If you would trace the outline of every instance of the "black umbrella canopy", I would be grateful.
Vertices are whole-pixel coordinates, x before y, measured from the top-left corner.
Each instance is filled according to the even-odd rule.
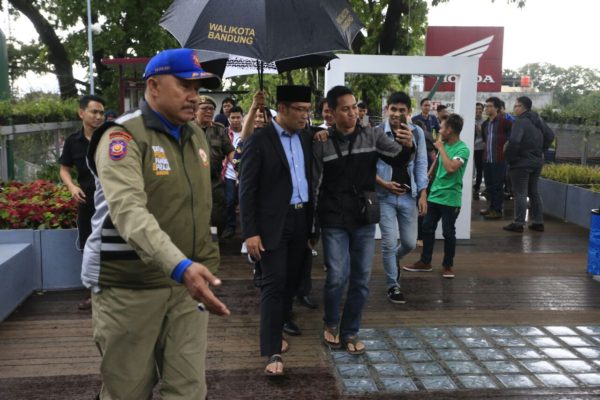
[[[346,0],[175,0],[161,18],[160,25],[171,33],[183,47],[214,51],[253,58],[265,62],[271,62],[319,53],[350,49],[352,41],[363,25]]]

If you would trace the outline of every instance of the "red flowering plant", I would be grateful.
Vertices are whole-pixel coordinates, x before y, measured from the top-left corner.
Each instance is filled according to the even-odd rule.
[[[15,181],[7,182],[0,182],[0,229],[45,229],[68,228],[76,227],[77,203],[72,197],[66,186],[43,180],[37,180],[32,182],[24,183]]]

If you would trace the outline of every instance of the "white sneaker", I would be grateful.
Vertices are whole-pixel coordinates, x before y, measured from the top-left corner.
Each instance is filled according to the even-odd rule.
[[[241,254],[248,254],[248,253],[245,241],[242,244],[241,251],[240,249]]]

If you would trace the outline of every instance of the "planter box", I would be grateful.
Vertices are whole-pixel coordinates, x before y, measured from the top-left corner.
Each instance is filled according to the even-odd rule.
[[[565,209],[567,197],[567,191],[568,185],[556,181],[540,178],[538,186],[538,190],[542,199],[543,205],[544,213],[553,216],[562,220],[566,219]]]
[[[595,192],[576,186],[562,183],[546,179],[540,178],[538,189],[542,198],[544,210],[545,213],[588,229],[590,228],[591,217],[590,210],[600,207],[600,193]]]
[[[17,243],[13,244],[0,244],[0,321],[7,317],[16,308],[38,287],[39,270],[35,261],[34,247],[29,243]]]
[[[565,220],[590,229],[591,219],[591,209],[600,208],[600,193],[594,192],[577,186],[569,185],[567,193]]]
[[[55,290],[83,288],[80,278],[82,255],[76,248],[75,244],[77,237],[77,229],[64,229],[36,230],[24,229],[22,230],[0,230],[0,244],[30,244],[33,249],[34,258],[36,290]]]

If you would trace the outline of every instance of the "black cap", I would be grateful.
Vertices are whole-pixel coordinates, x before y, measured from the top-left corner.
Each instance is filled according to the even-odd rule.
[[[291,85],[282,85],[277,87],[277,102],[302,102],[311,103],[311,90],[309,86]]]

